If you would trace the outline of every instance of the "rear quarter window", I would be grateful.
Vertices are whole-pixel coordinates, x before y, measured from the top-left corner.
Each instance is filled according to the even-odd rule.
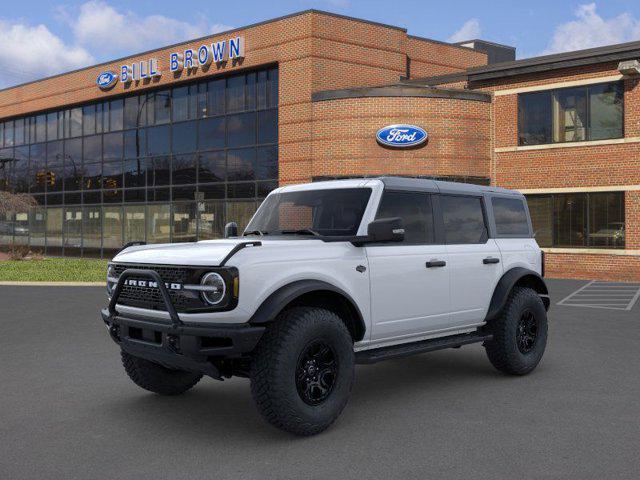
[[[494,197],[491,201],[496,227],[497,235],[519,236],[530,237],[530,232],[526,208],[523,200],[519,198],[502,198]]]

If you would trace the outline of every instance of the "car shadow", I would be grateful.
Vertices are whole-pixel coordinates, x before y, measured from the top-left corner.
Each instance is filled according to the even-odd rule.
[[[252,399],[248,380],[236,378],[222,382],[204,379],[192,390],[180,396],[165,397],[146,392],[130,384],[125,395],[121,392],[102,404],[102,410],[107,412],[110,418],[115,418],[121,427],[131,432],[145,432],[145,436],[165,435],[168,430],[174,437],[219,439],[232,437],[241,438],[244,446],[249,442],[258,446],[266,440],[285,443],[295,438],[268,425],[258,414]],[[357,417],[351,420],[357,422],[359,418],[385,410],[391,415],[398,406],[397,399],[410,402],[418,397],[420,401],[428,402],[430,394],[455,385],[459,389],[469,388],[469,383],[483,383],[489,378],[495,380],[504,377],[492,368],[482,350],[468,351],[452,350],[388,361],[373,365],[357,366],[354,386],[345,416],[358,411]],[[350,420],[346,419],[339,421],[343,428],[349,428]]]

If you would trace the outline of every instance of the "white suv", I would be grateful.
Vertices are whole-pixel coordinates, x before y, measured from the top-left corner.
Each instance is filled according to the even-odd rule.
[[[325,430],[345,408],[354,379],[354,365],[481,342],[492,364],[503,372],[519,375],[531,372],[542,358],[547,338],[548,291],[543,280],[543,255],[533,237],[526,199],[517,192],[497,188],[427,180],[392,177],[333,181],[281,187],[269,194],[240,237],[234,223],[225,227],[225,239],[182,244],[127,246],[108,266],[107,288],[111,303],[101,313],[112,338],[120,345],[125,371],[138,386],[159,394],[174,395],[187,391],[205,375],[219,380],[233,376],[250,377],[252,394],[262,415],[273,425],[296,434],[309,435]]]

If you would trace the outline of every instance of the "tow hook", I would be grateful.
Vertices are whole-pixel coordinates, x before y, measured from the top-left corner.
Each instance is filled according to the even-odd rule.
[[[178,336],[171,334],[167,334],[167,344],[170,350],[171,350],[176,353],[180,353],[179,339]]]

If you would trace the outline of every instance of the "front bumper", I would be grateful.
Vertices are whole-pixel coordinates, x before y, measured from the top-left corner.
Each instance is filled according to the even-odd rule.
[[[215,364],[216,360],[240,358],[253,350],[263,334],[265,327],[246,324],[237,325],[202,323],[187,323],[180,320],[163,283],[156,272],[149,270],[144,271],[132,269],[123,272],[115,289],[108,308],[101,310],[101,316],[113,340],[118,343],[123,351],[137,357],[143,358],[170,368],[202,373],[221,380],[221,373]],[[146,276],[156,281],[163,297],[170,319],[151,319],[130,314],[122,315],[116,309],[117,302],[124,280],[131,275]]]

